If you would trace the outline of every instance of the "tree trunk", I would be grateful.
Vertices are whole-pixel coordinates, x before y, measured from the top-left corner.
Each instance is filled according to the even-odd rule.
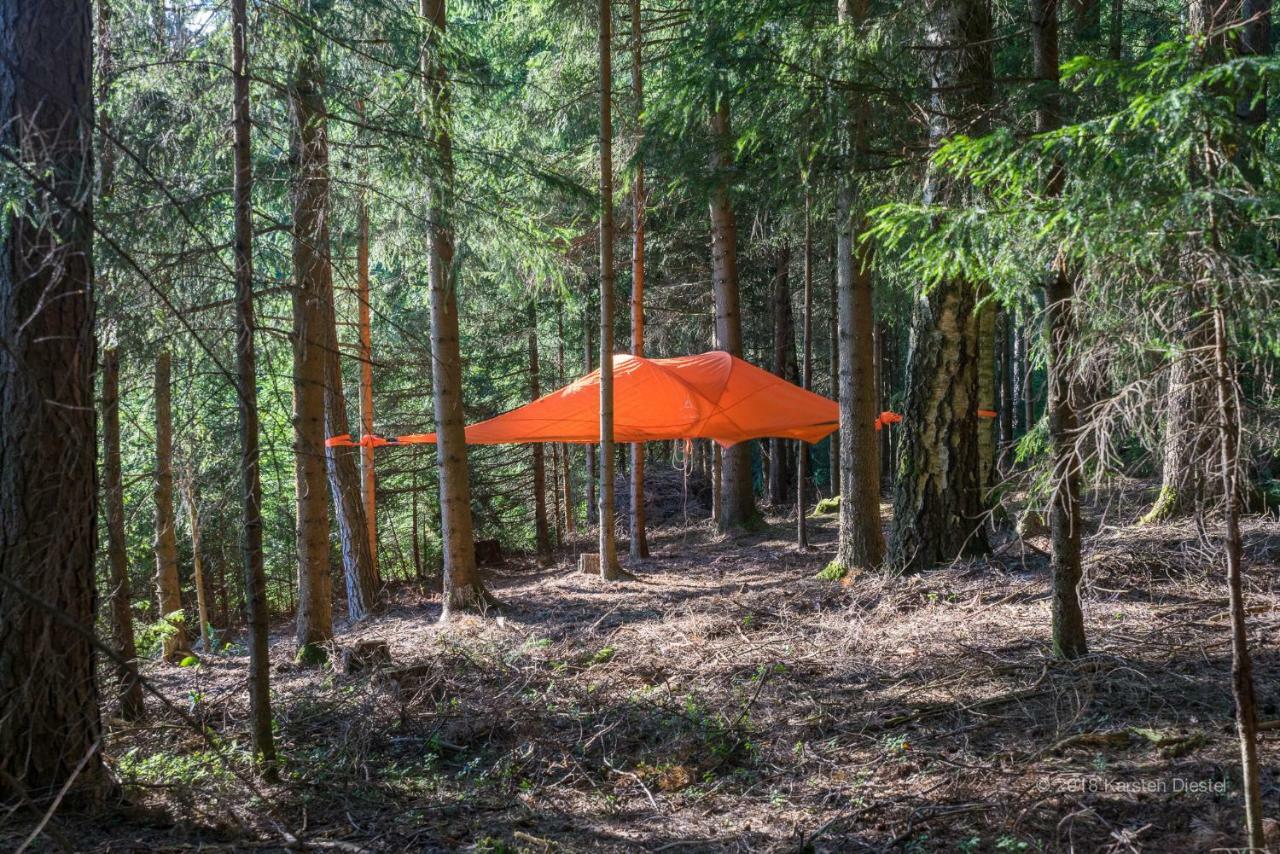
[[[997,313],[995,304],[989,300],[977,309],[978,361],[977,369],[978,377],[977,425],[980,474],[982,487],[986,490],[993,485],[995,476],[996,446],[998,421],[996,379],[996,348],[997,344],[996,317]],[[989,297],[991,291],[985,286],[980,290],[983,296]]]
[[[790,247],[785,245],[778,250],[774,260],[773,295],[774,349],[773,370],[776,375],[790,382],[798,381],[796,357],[794,320],[789,282]],[[769,503],[779,509],[794,497],[793,481],[788,441],[784,439],[770,439],[769,482]]]
[[[600,223],[599,246],[600,272],[600,309],[599,326],[600,342],[600,439],[598,501],[598,548],[601,579],[608,581],[625,577],[617,561],[614,525],[614,480],[615,460],[613,436],[614,398],[613,333],[615,291],[614,242],[611,103],[612,91],[611,36],[612,26],[610,0],[599,0],[600,132]]]
[[[714,295],[716,348],[741,358],[743,354],[739,283],[737,269],[737,228],[729,187],[733,163],[730,108],[727,92],[716,92],[710,111],[712,146],[710,165],[713,181],[710,199],[713,291]],[[751,528],[759,525],[759,515],[753,497],[750,442],[740,442],[722,451],[719,524],[721,530]]]
[[[1101,6],[1099,0],[1071,0],[1074,13],[1073,23],[1074,33],[1077,39],[1081,41],[1093,41],[1099,39],[1101,32]],[[1047,6],[1056,5],[1057,0],[1039,0]]]
[[[1225,498],[1224,543],[1231,621],[1232,667],[1232,692],[1236,707],[1237,734],[1240,744],[1247,833],[1250,849],[1266,851],[1263,825],[1259,760],[1257,745],[1257,709],[1248,636],[1242,574],[1242,539],[1239,525],[1240,501],[1238,478],[1240,463],[1238,453],[1239,419],[1235,398],[1236,392],[1234,369],[1229,357],[1225,316],[1220,306],[1214,311],[1214,345],[1222,488]]]
[[[369,267],[369,214],[365,188],[360,186],[357,200],[357,281],[358,303],[360,377],[359,383],[361,432],[365,436],[374,434],[371,310]],[[361,446],[361,493],[372,577],[377,587],[381,587],[378,561],[375,450],[372,446]],[[363,102],[357,105],[363,117]],[[348,585],[352,579],[348,573]]]
[[[596,479],[596,457],[597,445],[587,444],[583,446],[586,472],[585,492],[587,524],[593,525],[597,522]],[[591,332],[593,321],[591,314],[589,294],[584,299],[584,316],[583,321],[584,343],[584,374],[592,373],[594,366]]]
[[[638,157],[632,189],[633,227],[631,322],[632,354],[641,357],[645,355],[644,331],[645,327],[644,309],[646,216],[645,211],[647,200],[643,160]],[[642,443],[633,443],[631,447],[630,508],[630,553],[633,558],[643,559],[649,556],[645,516],[644,455],[646,446]],[[642,56],[643,34],[640,0],[630,0],[630,9],[632,36],[631,54],[632,64],[632,91],[634,97],[639,140],[637,150],[644,134],[640,124],[644,106]]]
[[[428,255],[433,373],[433,404],[438,437],[437,451],[444,571],[441,621],[448,621],[455,610],[479,610],[498,604],[485,587],[476,566],[464,414],[456,282],[453,278],[453,166],[450,124],[450,89],[448,75],[441,56],[447,21],[446,0],[420,0],[420,13],[427,21],[427,36],[422,55],[422,70],[430,113],[427,135],[433,153],[426,202],[428,218]]]
[[[1109,58],[1116,60],[1121,60],[1123,52],[1123,0],[1111,0],[1111,16],[1109,32]]]
[[[564,532],[566,541],[576,535],[576,506],[573,485],[571,446],[562,442],[561,450],[565,528]],[[558,380],[561,387],[565,386],[567,379],[565,348],[564,318],[563,301],[558,306],[557,318],[558,360]]]
[[[84,794],[99,794],[107,785],[97,750],[100,736],[91,642],[95,608],[93,554],[94,550],[96,438],[92,401],[93,346],[91,244],[92,155],[87,142],[92,119],[90,14],[88,3],[5,4],[2,14],[6,34],[0,90],[0,141],[14,170],[5,173],[22,182],[25,202],[16,216],[6,213],[0,275],[0,578],[0,742],[0,797],[45,799],[60,782],[74,780],[82,760],[86,763],[77,788]],[[29,166],[11,159],[19,150]]]
[[[1014,441],[1014,405],[1015,399],[1013,330],[1013,314],[1005,309],[1000,315],[998,322],[998,333],[1000,341],[1000,404],[1000,427],[1001,447],[1006,453]]]
[[[839,399],[839,315],[838,274],[833,268],[829,281],[829,292],[828,305],[829,311],[828,326],[829,348],[829,383],[828,396],[835,401]],[[837,430],[828,437],[828,474],[830,495],[834,497],[841,493],[840,473],[840,432]],[[834,251],[835,241],[832,245]]]
[[[121,463],[119,400],[119,360],[117,350],[111,347],[103,352],[103,402],[105,458],[103,491],[106,503],[106,518],[108,539],[107,552],[110,575],[110,590],[108,598],[110,604],[113,644],[120,660],[115,662],[121,715],[125,720],[138,721],[145,717],[144,697],[135,662],[137,656],[134,636],[129,578]]]
[[[182,477],[182,487],[184,502],[187,506],[192,548],[193,568],[193,586],[196,592],[198,628],[203,650],[207,654],[213,651],[203,559],[198,503],[194,472],[189,472]]]
[[[190,654],[190,642],[182,604],[178,565],[173,495],[170,354],[166,351],[159,354],[156,361],[154,381],[156,463],[154,491],[155,517],[154,551],[156,563],[157,600],[161,619],[171,622],[172,630],[165,637],[163,643],[163,658],[171,663]]]
[[[314,84],[318,72],[310,57],[304,57],[299,63],[289,93],[295,169],[292,190],[293,220],[292,258],[294,275],[293,308],[293,414],[296,491],[296,541],[298,564],[298,604],[296,618],[297,659],[305,663],[317,663],[325,659],[324,644],[333,638],[325,436],[325,380],[328,343],[324,277],[328,269],[326,208],[327,198],[327,176],[321,171],[317,149],[323,144],[323,111],[313,112],[319,93]]]
[[[93,393],[94,362],[92,240],[92,27],[89,0],[49,0],[39,3],[6,1],[0,4],[4,35],[0,43],[0,144],[10,196],[23,202],[4,211],[0,248],[0,722],[0,800],[14,803],[25,797],[42,804],[70,784],[73,798],[99,802],[111,786],[99,753],[101,738],[93,644],[95,617],[96,430]]]
[[[551,514],[553,533],[552,541],[554,549],[559,549],[564,543],[565,533],[559,484],[562,467],[561,443],[550,443],[549,447],[551,459],[550,486],[550,493],[552,501]]]
[[[801,386],[808,391],[812,386],[812,317],[813,287],[812,266],[813,256],[811,210],[811,195],[806,182],[804,198],[803,297],[801,336]],[[805,441],[798,441],[796,491],[797,509],[797,548],[803,551],[808,549],[808,536],[806,518],[810,447]]]
[[[269,618],[262,544],[262,535],[259,433],[256,382],[256,357],[254,345],[253,260],[251,125],[246,43],[248,30],[246,0],[230,0],[232,41],[234,157],[233,193],[235,226],[236,346],[238,415],[240,437],[243,515],[242,522],[242,552],[250,657],[248,685],[251,709],[253,748],[264,777],[271,781],[276,775],[269,679],[268,622]]]
[[[551,562],[552,553],[546,504],[545,445],[539,442],[531,443],[535,529],[535,545],[537,558],[540,564],[547,565]],[[530,367],[529,380],[530,401],[536,400],[541,396],[539,356],[537,334],[536,300],[530,299],[527,312],[529,325],[528,340],[528,354]]]
[[[318,262],[317,274],[322,291],[323,328],[325,433],[333,436],[348,434],[350,430],[341,366],[329,234],[330,208],[327,114],[322,93],[322,80],[317,72],[310,80],[299,80],[298,97],[303,137],[301,171],[311,185],[311,196],[317,207],[317,228],[311,239]],[[356,450],[349,448],[325,447],[325,464],[340,542],[349,618],[355,622],[378,610],[379,583],[371,537],[377,535],[367,521],[365,496]],[[367,281],[361,308],[361,349],[367,342]],[[362,372],[368,371],[370,362],[363,361]],[[367,233],[367,221],[360,225]],[[361,393],[366,393],[362,378]],[[371,485],[368,497],[373,498]]]
[[[912,317],[912,349],[909,360],[906,408],[899,454],[903,466],[896,484],[890,561],[903,571],[917,571],[964,556],[988,551],[984,522],[986,507],[976,413],[979,401],[978,362],[983,349],[979,346],[976,283],[954,276],[934,283],[918,295]],[[992,84],[990,7],[984,0],[958,0],[932,5],[926,30],[932,87],[930,141],[934,149],[956,132],[981,133],[985,128]],[[924,189],[925,204],[952,205],[963,203],[962,191],[937,170],[929,170]]]

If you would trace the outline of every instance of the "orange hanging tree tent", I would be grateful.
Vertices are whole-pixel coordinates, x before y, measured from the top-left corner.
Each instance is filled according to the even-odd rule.
[[[614,441],[624,443],[700,438],[714,440],[724,446],[759,438],[790,438],[815,443],[836,430],[840,423],[837,403],[799,387],[721,350],[698,355],[659,359],[614,355]],[[599,371],[595,371],[559,390],[499,416],[466,427],[466,443],[481,445],[548,442],[591,444],[599,442]],[[357,440],[346,434],[327,439],[328,446],[373,446],[436,443],[435,433],[404,435],[392,438],[366,436]],[[883,412],[876,422],[877,427],[902,420],[896,413]]]

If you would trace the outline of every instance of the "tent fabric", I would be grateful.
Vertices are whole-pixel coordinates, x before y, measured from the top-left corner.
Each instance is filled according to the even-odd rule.
[[[839,408],[833,401],[799,387],[721,350],[696,355],[654,360],[630,355],[614,355],[614,441],[623,443],[702,438],[714,440],[725,446],[757,438],[790,438],[815,443],[839,427]],[[480,445],[547,442],[591,444],[599,441],[599,370],[515,410],[465,428],[466,443]],[[392,439],[367,435],[357,442],[348,435],[331,438],[326,444],[334,446],[435,443],[437,437],[434,433],[405,435]],[[902,420],[894,413],[883,413],[876,426]]]

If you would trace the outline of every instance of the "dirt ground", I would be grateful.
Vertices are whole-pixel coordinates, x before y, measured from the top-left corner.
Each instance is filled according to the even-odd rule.
[[[1070,665],[1050,659],[1047,542],[1004,538],[994,557],[912,577],[869,575],[832,583],[814,578],[834,549],[834,519],[814,521],[810,552],[796,552],[792,520],[774,519],[764,533],[722,541],[705,528],[656,531],[651,560],[628,564],[638,579],[607,587],[575,571],[572,552],[547,570],[515,559],[489,576],[503,614],[437,626],[438,599],[400,588],[386,617],[341,632],[338,647],[380,638],[390,646],[392,668],[348,674],[294,667],[287,625],[274,645],[274,693],[283,783],[255,783],[246,772],[244,657],[210,657],[197,668],[151,667],[147,676],[176,708],[150,701],[157,724],[135,731],[113,721],[107,750],[130,799],[103,822],[58,815],[40,843],[93,851],[294,849],[396,851],[1204,851],[1240,843],[1243,824],[1230,682],[1230,648],[1221,560],[1192,523],[1145,529],[1121,524],[1140,515],[1141,494],[1108,496],[1106,521],[1088,538],[1085,605],[1092,654]],[[1251,517],[1245,526],[1252,643],[1262,719],[1271,722],[1261,744],[1266,815],[1280,819],[1280,523]],[[207,740],[183,721],[184,714],[206,726]],[[11,821],[0,846],[22,830]]]

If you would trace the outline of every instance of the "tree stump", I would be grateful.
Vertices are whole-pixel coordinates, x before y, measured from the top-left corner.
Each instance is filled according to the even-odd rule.
[[[579,555],[579,563],[578,567],[580,572],[586,574],[598,575],[600,572],[600,557],[598,553],[583,553]]]
[[[375,640],[360,641],[349,647],[343,648],[341,657],[342,669],[344,673],[351,674],[365,670],[380,669],[391,664],[391,656],[387,642]]]

